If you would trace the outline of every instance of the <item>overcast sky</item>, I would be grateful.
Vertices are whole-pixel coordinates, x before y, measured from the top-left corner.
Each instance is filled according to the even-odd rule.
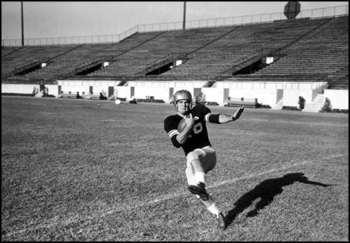
[[[144,2],[124,2],[120,1],[106,2],[86,2],[82,1],[78,2],[29,2],[23,1],[24,23],[24,34],[25,38],[44,38],[63,37],[84,36],[107,35],[114,35],[119,34],[137,25],[170,22],[183,22],[184,1],[164,2],[160,1]],[[271,2],[262,1],[258,2],[232,2],[196,2],[186,1],[186,21],[249,15],[255,15],[267,13],[276,13],[284,11],[284,7],[289,1]],[[1,1],[1,8],[2,40],[7,39],[21,39],[21,1]],[[322,8],[348,5],[348,1],[336,2],[331,1],[325,2],[300,2],[302,10]]]

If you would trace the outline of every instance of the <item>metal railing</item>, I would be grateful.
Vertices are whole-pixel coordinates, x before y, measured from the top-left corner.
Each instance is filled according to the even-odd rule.
[[[140,32],[165,31],[182,30],[183,26],[183,22],[174,22],[160,23],[137,25],[119,34],[111,35],[85,36],[67,37],[45,38],[29,38],[24,40],[24,46],[45,45],[54,45],[77,44],[87,44],[110,43],[116,43],[135,33]],[[276,13],[273,13],[254,15],[241,16],[198,20],[186,21],[186,29],[217,27],[258,23],[271,22],[277,20],[285,20],[287,19],[283,12]],[[340,6],[307,10],[300,11],[296,19],[305,18],[311,18],[333,17],[345,15],[348,15],[348,5]],[[2,42],[2,46],[22,46],[22,39],[4,39]]]

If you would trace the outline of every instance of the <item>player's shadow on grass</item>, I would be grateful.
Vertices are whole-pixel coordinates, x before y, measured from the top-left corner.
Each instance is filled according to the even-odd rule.
[[[332,186],[330,185],[312,181],[309,181],[307,177],[302,173],[291,173],[285,175],[281,178],[269,179],[262,182],[253,189],[238,199],[234,204],[234,208],[229,211],[227,215],[227,221],[228,225],[232,223],[236,217],[252,204],[255,200],[260,198],[260,201],[256,204],[256,208],[247,213],[247,217],[252,217],[257,215],[258,211],[262,209],[271,203],[276,195],[281,194],[283,190],[282,188],[297,182],[325,187]]]

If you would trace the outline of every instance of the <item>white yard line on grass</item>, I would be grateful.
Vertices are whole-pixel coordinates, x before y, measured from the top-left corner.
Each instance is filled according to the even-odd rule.
[[[281,171],[294,167],[307,164],[313,163],[316,161],[310,160],[306,160],[299,163],[296,163],[285,166],[278,168],[274,168],[270,170],[264,171],[260,173],[247,175],[242,177],[224,181],[217,183],[211,186],[206,187],[208,188],[213,188],[226,184],[230,184],[235,182],[241,180],[252,178],[271,173],[279,171]],[[326,160],[339,157],[343,157],[345,155],[332,155],[334,156],[327,157],[322,159],[322,160]]]
[[[142,202],[135,205],[126,205],[114,207],[105,212],[97,211],[93,214],[82,219],[80,215],[76,215],[67,219],[63,221],[58,221],[57,217],[51,219],[50,222],[46,222],[40,225],[32,227],[28,226],[26,229],[5,233],[4,237],[5,236],[9,236],[17,234],[21,234],[31,230],[37,230],[41,228],[50,228],[54,227],[58,225],[66,226],[73,222],[80,221],[84,220],[84,221],[96,218],[101,218],[114,213],[121,211],[131,210],[137,208],[154,204],[168,200],[173,199],[180,196],[185,196],[185,192],[187,195],[187,192],[181,191],[177,193],[165,194],[165,195],[150,201]],[[225,184],[230,184],[235,182],[241,180],[258,177],[262,175],[284,170],[303,165],[310,164],[317,162],[319,159],[317,160],[308,160],[269,170],[254,174],[247,175],[242,177],[223,181],[207,187],[209,188],[213,188],[221,186]],[[323,158],[322,160],[327,160],[340,157],[347,156],[344,154],[338,154]]]

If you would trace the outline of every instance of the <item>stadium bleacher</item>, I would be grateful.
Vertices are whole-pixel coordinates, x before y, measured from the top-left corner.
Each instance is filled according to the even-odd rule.
[[[329,82],[336,72],[337,79],[329,87],[347,87],[345,67],[348,66],[348,16],[329,18],[282,20],[265,23],[195,29],[137,33],[118,43],[98,44],[37,46],[13,47],[2,47],[2,82],[9,82],[19,80],[26,83],[37,80],[42,80],[47,83],[55,83],[55,80],[75,77],[78,71],[90,68],[93,64],[108,61],[110,65],[85,75],[101,79],[111,77],[129,77],[134,80],[145,77],[147,72],[160,66],[165,63],[170,63],[177,60],[181,55],[186,55],[181,65],[174,67],[158,75],[166,78],[171,77],[176,80],[185,80],[192,76],[197,78],[209,76],[218,77],[222,76],[230,81],[239,79],[250,80],[263,79],[269,77],[270,82],[275,77],[293,80],[297,77],[302,81],[305,74],[308,78],[313,74],[315,79],[328,78]],[[273,56],[283,55],[271,64],[247,74],[236,77],[232,74],[268,55]],[[38,62],[47,63],[46,67],[26,73],[24,67],[36,64]]]
[[[348,15],[316,18],[303,18],[256,23],[178,30],[137,32],[116,43],[51,45],[17,46],[2,46],[2,84],[41,84],[58,85],[58,80],[75,80],[116,82],[107,84],[103,89],[100,83],[98,92],[108,92],[108,98],[114,92],[109,88],[128,86],[130,81],[163,82],[170,81],[184,83],[197,80],[202,88],[212,88],[228,89],[233,86],[227,83],[239,83],[245,93],[246,105],[257,107],[257,100],[247,101],[258,97],[246,91],[244,83],[262,83],[261,88],[267,83],[309,83],[310,94],[306,105],[317,111],[325,98],[323,94],[324,89],[345,91],[349,90],[348,63]],[[283,104],[283,87],[275,88],[274,98],[269,98],[269,102],[275,107],[294,107],[294,104]],[[89,84],[84,85],[90,85],[82,89],[66,87],[64,92],[86,92],[93,87]],[[219,102],[228,98],[226,94],[218,100],[209,100],[209,102]],[[290,94],[289,99],[294,100],[299,94]],[[160,92],[171,94],[170,90],[164,90]],[[159,100],[167,100],[166,94]],[[226,81],[226,86],[219,84]],[[240,102],[233,102],[236,107]],[[130,95],[136,91],[129,90]],[[59,94],[62,87],[57,88]],[[145,97],[137,97],[140,101]],[[144,93],[146,96],[155,94]],[[234,99],[243,96],[233,96]],[[267,96],[272,94],[267,91]],[[70,98],[75,96],[65,95]],[[267,63],[267,59],[273,60]],[[343,101],[337,101],[339,105]],[[331,96],[337,97],[336,93]]]

